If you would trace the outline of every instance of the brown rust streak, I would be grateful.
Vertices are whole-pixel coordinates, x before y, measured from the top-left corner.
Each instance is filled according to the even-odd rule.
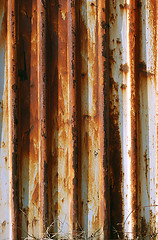
[[[11,178],[10,191],[11,217],[11,221],[12,227],[11,229],[12,233],[12,239],[14,240],[18,239],[17,222],[18,224],[18,93],[17,70],[17,26],[16,13],[17,15],[16,8],[17,8],[15,0],[9,0],[8,3],[8,18],[7,22],[8,34],[8,48],[9,52],[8,59],[8,69],[9,91],[9,133],[10,131],[9,138],[9,151],[10,169],[11,169],[10,176]]]
[[[74,231],[77,230],[78,207],[78,199],[77,195],[78,183],[78,147],[77,126],[77,98],[76,73],[76,2],[77,1],[73,0],[69,2],[68,3],[68,27],[69,31],[68,34],[68,38],[69,46],[68,44],[69,54],[69,68],[70,94],[70,110],[71,132],[71,138],[72,138],[70,143],[72,154],[72,160],[70,173],[71,175],[70,180],[71,178],[71,195],[70,218],[71,223],[70,224],[73,228]]]
[[[48,152],[47,150],[48,156],[48,173],[47,171],[48,177],[48,225],[49,225],[53,222],[52,215],[52,210],[51,212],[52,204],[52,198],[51,200],[52,192],[52,166],[51,151],[52,143],[51,139],[52,135],[52,119],[51,112],[52,114],[51,97],[51,86],[52,68],[51,66],[52,62],[52,58],[51,60],[52,55],[51,51],[52,49],[52,45],[54,45],[54,43],[51,38],[51,32],[53,27],[52,26],[51,22],[52,18],[51,11],[51,1],[48,1],[47,4],[47,49],[49,49],[49,51],[47,51],[47,66],[48,80],[49,78],[48,85],[48,90],[49,88],[48,95],[48,117],[47,115],[48,121],[48,130],[49,128],[48,135]]]
[[[144,161],[145,167],[144,171],[145,171],[146,185],[146,189],[148,197],[148,199],[150,199],[149,186],[148,182],[149,182],[148,178],[149,180],[149,163],[150,159],[148,158],[147,149],[146,149],[143,158],[144,156]]]
[[[108,1],[99,0],[98,3],[98,70],[99,84],[98,88],[99,92],[98,94],[99,98],[99,127],[100,149],[100,165],[99,172],[100,170],[99,176],[100,180],[99,187],[99,199],[100,203],[99,212],[99,225],[101,229],[103,226],[103,239],[110,239],[110,206],[109,183],[109,64],[108,56],[109,42],[109,35],[108,22],[109,18],[108,13],[109,10]]]
[[[66,221],[68,224],[66,228],[66,225],[64,231],[68,231],[72,228],[70,221],[70,203],[71,197],[70,193],[71,183],[70,185],[71,179],[70,181],[71,150],[69,146],[70,144],[70,137],[71,133],[70,128],[70,115],[69,100],[70,102],[69,93],[69,65],[68,60],[69,62],[68,31],[68,1],[58,1],[59,6],[58,11],[58,39],[57,37],[58,45],[58,61],[57,65],[58,73],[57,79],[58,83],[58,114],[57,119],[58,133],[59,142],[57,152],[58,150],[58,160],[57,158],[58,166],[58,207],[57,211],[58,211],[58,219],[64,218],[67,216]],[[58,226],[60,229],[60,222]],[[64,201],[61,200],[64,199]]]
[[[39,179],[39,140],[38,142],[39,136],[39,122],[38,111],[39,105],[37,100],[38,98],[38,75],[37,68],[38,70],[37,55],[38,54],[37,47],[37,38],[38,40],[37,33],[37,0],[31,0],[30,3],[32,6],[31,13],[27,2],[25,2],[25,8],[27,12],[28,18],[31,17],[27,21],[31,20],[30,21],[30,32],[31,46],[27,45],[30,43],[25,44],[25,47],[28,47],[30,47],[31,54],[30,59],[27,59],[27,61],[30,61],[26,71],[30,71],[28,76],[27,83],[23,83],[25,87],[28,83],[29,87],[28,94],[30,95],[30,99],[27,102],[27,111],[30,118],[29,123],[29,127],[27,130],[27,134],[26,139],[29,138],[29,146],[27,151],[29,152],[29,160],[28,173],[30,190],[29,193],[31,197],[38,183]],[[29,219],[29,232],[39,237],[39,228],[40,222],[39,224],[40,215],[39,210],[40,202],[38,201],[35,202],[29,201],[29,212],[30,210]],[[38,220],[38,224],[33,224],[34,218],[35,216]],[[38,191],[38,200],[39,198],[40,191]],[[25,51],[29,51],[29,48]],[[25,20],[26,25],[26,19]],[[26,30],[29,31],[29,29]],[[26,35],[29,36],[29,34]],[[25,150],[26,152],[26,147]]]
[[[121,143],[120,133],[119,124],[119,107],[114,105],[114,103],[110,101],[110,121],[109,119],[110,125],[109,123],[110,130],[110,134],[109,132],[110,137],[109,142],[110,140],[110,149],[109,147],[110,155],[110,184],[110,214],[111,220],[110,218],[111,230],[111,239],[116,238],[116,236],[113,231],[113,227],[117,228],[117,229],[121,234],[122,230],[121,225],[118,225],[118,223],[122,223],[123,222],[122,209],[123,204],[122,203],[121,182],[122,184],[122,170],[121,168],[122,164]],[[116,97],[113,94],[112,98]],[[117,203],[116,201],[117,198]]]
[[[48,169],[48,148],[47,150],[48,144],[47,146],[48,140],[48,128],[47,130],[48,124],[47,126],[48,118],[48,112],[47,108],[48,104],[47,97],[48,99],[48,87],[47,64],[47,52],[46,48],[47,44],[47,6],[46,1],[37,0],[37,19],[38,19],[37,23],[38,43],[38,79],[38,88],[39,120],[39,148],[40,170],[40,215],[41,213],[40,220],[40,229],[41,233],[45,231],[47,226],[48,218],[48,177],[47,173]]]
[[[132,195],[131,202],[131,211],[133,211],[131,218],[132,224],[132,232],[134,237],[136,235],[137,227],[137,210],[136,212],[137,206],[137,114],[138,108],[137,110],[138,102],[138,98],[137,100],[138,93],[137,80],[138,74],[136,66],[137,60],[137,46],[136,48],[137,41],[136,37],[138,32],[137,23],[137,16],[138,12],[137,11],[136,0],[132,0],[130,1],[129,12],[129,47],[130,67],[129,65],[130,71],[131,91],[131,149],[130,153],[131,161],[131,191]]]
[[[37,128],[38,120],[38,115],[34,121],[32,116],[36,114],[37,100],[37,94],[31,91],[33,87],[32,78],[37,80],[37,76],[35,74],[37,71],[35,58],[34,54],[34,50],[32,46],[32,38],[34,34],[35,25],[32,23],[34,22],[33,7],[35,1],[30,0],[28,1],[20,1],[18,8],[19,13],[18,28],[18,59],[21,59],[18,62],[18,76],[20,92],[19,101],[19,117],[20,123],[19,130],[19,153],[20,157],[19,166],[19,205],[20,209],[24,209],[29,207],[29,211],[35,215],[34,209],[30,203],[29,205],[29,186],[34,187],[34,183],[32,180],[34,176],[35,168],[35,162],[37,165],[38,159],[34,150],[34,143],[37,142],[38,133],[35,134]],[[32,233],[33,230],[29,228],[31,224],[33,214],[29,214],[28,220],[26,222],[26,218],[22,212],[20,212],[19,223],[19,230],[21,229],[25,230],[20,232],[18,236],[26,237],[26,233],[24,231]],[[33,102],[33,110],[32,107],[32,100]],[[31,164],[33,159],[33,165]],[[38,204],[35,205],[38,207]],[[30,225],[27,224],[30,223]]]

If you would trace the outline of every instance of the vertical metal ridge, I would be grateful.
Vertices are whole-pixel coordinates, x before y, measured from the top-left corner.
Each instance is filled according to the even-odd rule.
[[[110,206],[109,183],[109,69],[108,62],[109,64],[108,55],[109,40],[108,31],[109,31],[108,24],[108,1],[98,0],[98,27],[97,31],[98,43],[98,93],[99,117],[99,143],[100,147],[99,166],[99,222],[101,233],[100,239],[110,239]]]
[[[75,23],[72,14],[74,1],[58,1],[58,27],[58,34],[57,38],[58,44],[58,59],[57,65],[58,77],[54,80],[58,81],[58,98],[57,107],[58,115],[56,120],[58,125],[57,129],[58,133],[58,145],[57,147],[58,155],[56,160],[58,165],[58,178],[57,182],[58,188],[57,207],[58,231],[62,231],[63,237],[65,233],[70,235],[68,236],[72,236],[74,211],[74,201],[73,196],[75,189],[73,184],[73,180],[75,176],[73,164],[73,155],[74,145],[73,138],[72,127],[75,122],[73,122],[73,109],[71,109],[71,104],[74,104],[75,98],[75,89],[72,88],[74,79],[73,72],[75,75],[73,55],[75,53],[75,49],[73,49],[73,45],[74,37],[72,31]]]
[[[110,78],[109,89],[110,100],[109,109],[109,158],[110,166],[109,170],[110,178],[110,223],[111,227],[110,236],[112,239],[117,237],[117,231],[122,239],[123,237],[122,230],[122,225],[124,212],[123,205],[124,207],[124,202],[122,196],[123,192],[122,185],[127,183],[123,181],[123,147],[127,147],[126,141],[123,142],[123,134],[127,132],[125,128],[124,132],[125,120],[123,120],[123,110],[125,113],[123,95],[123,91],[126,91],[127,84],[126,79],[127,71],[123,72],[122,65],[126,64],[128,70],[128,64],[126,61],[127,43],[126,45],[127,29],[126,23],[127,19],[126,13],[127,9],[120,7],[124,6],[121,1],[115,2],[109,1],[109,74]],[[125,107],[128,107],[126,102]]]
[[[82,221],[82,226],[88,237],[92,236],[102,225],[99,221],[99,198],[100,200],[99,191],[99,178],[100,162],[102,158],[99,140],[99,98],[98,94],[99,82],[98,73],[99,75],[98,66],[98,1],[82,1],[80,6],[81,18],[80,26],[81,26],[81,77],[81,144],[81,187]]]
[[[68,1],[68,55],[68,67],[69,88],[69,97],[70,101],[69,102],[71,127],[70,128],[70,137],[69,141],[70,149],[70,157],[71,155],[70,164],[70,182],[71,186],[70,207],[70,223],[71,229],[74,233],[77,232],[78,226],[78,193],[77,195],[78,187],[78,146],[77,125],[77,83],[76,76],[77,78],[76,71],[76,43],[77,45],[76,38],[76,0],[72,0],[74,1]]]
[[[40,189],[39,187],[40,193],[40,230],[41,234],[45,232],[47,226],[48,218],[48,178],[47,174],[48,168],[48,151],[47,147],[48,141],[48,128],[47,130],[48,124],[48,114],[47,110],[48,104],[47,99],[48,95],[48,87],[47,64],[47,10],[47,1],[45,1],[37,0],[37,21],[38,49],[37,61],[38,65],[38,87],[39,121],[39,181]]]
[[[47,100],[47,105],[48,115],[47,117],[48,121],[47,125],[48,131],[48,138],[47,145],[48,151],[47,149],[48,161],[48,169],[47,173],[48,177],[48,220],[47,224],[49,227],[53,220],[52,217],[52,175],[52,161],[51,157],[52,139],[52,129],[51,131],[52,125],[52,118],[51,114],[52,110],[51,101],[52,101],[51,90],[51,78],[53,70],[52,70],[51,66],[52,62],[51,55],[52,44],[53,44],[51,40],[51,32],[53,27],[51,24],[52,17],[50,13],[51,13],[51,1],[47,1],[47,69],[48,83],[47,88],[49,89],[47,95],[48,95]]]
[[[131,170],[134,166],[132,156],[130,151],[132,150],[132,144],[131,140],[132,136],[131,121],[131,91],[132,93],[131,84],[131,77],[133,80],[133,72],[131,72],[130,57],[130,40],[132,44],[132,39],[130,39],[130,26],[129,13],[131,6],[131,2],[128,0],[123,6],[120,6],[120,10],[122,14],[123,19],[122,26],[125,29],[122,35],[122,39],[124,50],[122,53],[122,58],[123,60],[120,66],[120,70],[122,73],[122,82],[125,86],[125,88],[122,88],[122,106],[121,104],[122,119],[120,119],[122,127],[121,132],[122,137],[121,141],[122,149],[122,184],[121,189],[122,193],[123,215],[123,236],[126,237],[133,238],[132,225],[132,214],[130,214],[132,211],[132,193],[133,195],[132,189],[133,183],[131,177]],[[129,219],[126,221],[127,217]]]
[[[50,139],[51,145],[50,154],[51,168],[50,166],[51,184],[51,196],[50,217],[51,221],[55,222],[53,230],[54,230],[55,233],[58,229],[57,223],[55,221],[58,219],[58,160],[57,162],[58,156],[58,120],[57,122],[58,116],[58,67],[57,69],[58,61],[58,6],[57,2],[53,1],[50,1],[49,10],[49,19],[48,17],[50,28],[49,26],[50,34],[50,57],[51,61],[49,66],[51,71],[49,75],[50,75],[50,106],[51,110],[50,117],[51,121],[50,125],[51,127],[50,132],[51,136]]]
[[[130,0],[129,3],[129,11],[128,15],[129,27],[129,64],[131,91],[131,101],[131,108],[130,112],[131,118],[131,151],[130,149],[131,163],[130,172],[131,184],[130,188],[131,194],[131,200],[130,198],[131,204],[131,217],[130,222],[131,220],[131,225],[132,237],[134,238],[136,237],[137,229],[137,116],[138,106],[137,108],[138,100],[137,96],[138,94],[137,81],[138,81],[136,56],[138,48],[136,47],[137,41],[136,43],[136,39],[138,32],[138,30],[136,25],[137,15],[138,14],[137,9],[137,4],[135,0]],[[129,216],[127,214],[126,218],[128,222]]]
[[[10,214],[10,222],[11,226],[10,233],[10,238],[14,240],[18,239],[18,210],[19,212],[18,205],[18,90],[17,67],[17,23],[16,18],[17,14],[16,7],[16,0],[8,0],[8,12],[7,27],[8,31],[7,32],[8,54],[8,77],[9,87],[8,97],[9,119],[9,152],[10,174],[10,207],[11,205]]]
[[[9,214],[10,210],[9,197],[9,190],[10,186],[9,181],[9,177],[10,173],[9,168],[9,155],[8,150],[9,146],[8,119],[8,77],[7,71],[8,69],[7,44],[7,13],[8,5],[7,1],[3,0],[0,5],[0,50],[1,48],[0,55],[0,238],[3,239],[7,239],[10,228],[10,223]]]
[[[80,27],[81,13],[80,8],[81,2],[77,1],[76,2],[76,78],[77,96],[76,102],[77,112],[77,125],[78,149],[78,192],[77,190],[78,198],[78,222],[79,226],[78,227],[78,231],[82,230],[81,229],[82,223],[82,209],[83,205],[81,200],[82,196],[81,191],[81,131],[82,128],[81,123],[81,81],[82,77],[81,68],[81,25]]]
[[[156,154],[156,92],[156,52],[155,48],[156,42],[156,16],[155,11],[156,1],[146,0],[141,2],[140,17],[140,45],[139,74],[139,97],[140,101],[139,118],[139,135],[140,139],[139,164],[139,192],[138,190],[139,202],[139,230],[142,237],[143,237],[150,233],[155,231],[155,227],[156,212],[157,210],[155,206],[156,202],[156,171],[157,167]]]
[[[79,222],[82,228],[86,233],[87,234],[88,229],[87,225],[88,215],[87,200],[88,188],[87,183],[88,185],[88,175],[87,177],[88,171],[87,163],[88,161],[88,134],[86,136],[86,129],[85,131],[86,127],[88,132],[88,125],[86,117],[85,118],[83,122],[83,116],[84,114],[88,117],[88,113],[87,109],[88,105],[88,92],[86,86],[83,87],[83,85],[86,85],[87,81],[88,64],[87,63],[87,31],[86,27],[87,23],[87,15],[86,11],[87,11],[86,1],[82,1],[78,2],[77,8],[78,20],[78,35],[79,43],[77,55],[78,59],[78,70],[77,68],[78,74],[78,81],[79,93],[78,98],[79,118],[79,123],[78,130],[80,135],[79,138],[79,145],[80,149],[79,154],[79,185],[78,183],[79,189],[78,191],[79,195]],[[85,104],[85,111],[83,108],[83,100]],[[85,175],[84,180],[83,179],[83,175]]]
[[[28,236],[27,233],[33,235],[37,237],[40,235],[39,230],[40,225],[39,202],[39,140],[38,132],[39,126],[38,110],[39,108],[38,99],[37,56],[37,0],[30,0],[26,1],[19,1],[18,12],[19,18],[18,23],[19,27],[18,34],[18,73],[20,92],[19,113],[20,125],[19,140],[20,144],[19,153],[19,173],[20,171],[19,180],[20,189],[19,194],[19,206],[20,210],[19,215],[19,223],[21,231],[20,237],[24,238]]]
[[[111,200],[111,211],[112,209],[111,218],[113,227],[119,232],[121,237],[126,237],[133,238],[134,231],[136,227],[136,219],[135,210],[137,202],[136,195],[136,175],[135,175],[137,167],[136,160],[137,153],[136,148],[136,135],[137,127],[136,129],[135,106],[136,102],[135,97],[136,93],[135,80],[135,12],[135,5],[134,1],[129,1],[129,0],[124,3],[120,1],[117,3],[110,3],[110,78],[110,134],[110,154]],[[119,202],[114,202],[117,196]],[[121,169],[118,174],[117,168]]]

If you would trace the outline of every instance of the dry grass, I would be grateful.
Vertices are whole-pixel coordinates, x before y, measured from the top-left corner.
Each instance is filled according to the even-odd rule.
[[[129,233],[125,232],[123,239],[122,237],[120,237],[124,234],[123,233],[118,231],[116,227],[115,229],[113,226],[113,230],[116,235],[118,240],[147,240],[147,239],[156,240],[158,236],[158,232],[156,232],[156,228],[154,231],[149,225],[150,230],[149,230],[146,232],[150,232],[148,234],[144,233],[147,231],[145,229],[138,230],[137,234]],[[131,215],[135,212],[137,212],[141,210],[142,209],[156,207],[158,207],[158,205],[154,204],[156,205],[139,206],[135,209],[129,213],[129,214],[123,223],[119,223],[117,224],[122,226],[122,229],[124,229],[126,223],[130,216]],[[132,239],[127,236],[130,234],[134,235]]]
[[[82,229],[80,225],[78,223],[78,231],[71,231],[67,233],[66,234],[63,230],[66,223],[59,220],[55,221],[46,229],[41,238],[39,238],[24,231],[26,234],[28,236],[22,239],[27,240],[49,240],[53,239],[70,240],[95,240],[99,239],[102,234],[101,229],[99,229],[93,234],[89,237],[87,236],[86,232]],[[133,239],[132,239],[128,237],[129,233],[125,233],[125,235],[123,238],[122,235],[123,235],[121,231],[120,233],[117,228],[117,227],[113,228],[113,232],[115,233],[116,237],[116,239],[121,240],[142,240],[149,239],[153,240],[157,239],[158,236],[158,232],[150,230],[152,231],[148,234],[144,234],[142,238],[142,232],[138,232],[135,236],[133,234]],[[158,205],[154,205],[150,206],[147,206],[139,207],[131,212],[127,217],[123,223],[119,223],[118,224],[118,229],[120,224],[121,224],[124,229],[124,227],[127,221],[131,214],[143,208],[158,207]],[[56,225],[60,226],[60,228],[57,233],[53,231]],[[22,213],[26,215],[26,214],[20,209]]]
[[[152,232],[149,234],[143,235],[143,237],[141,233],[139,234],[138,234],[132,238],[132,239],[128,237],[128,233],[125,233],[125,237],[122,238],[120,235],[123,234],[119,232],[115,229],[117,228],[112,228],[114,229],[114,233],[118,236],[117,237],[116,239],[121,240],[145,240],[149,239],[151,240],[155,240],[158,235],[158,233],[154,232]]]
[[[52,228],[54,228],[54,221],[47,229],[46,231],[41,238],[38,238],[29,234],[28,233],[28,237],[24,238],[24,240],[50,240],[54,239],[69,240],[89,240],[98,239],[101,234],[100,230],[98,230],[93,234],[89,237],[87,237],[85,231],[74,232],[64,233],[61,228],[58,232],[54,232],[53,233]]]
[[[29,236],[21,239],[28,240],[50,240],[54,239],[69,240],[92,240],[99,239],[102,233],[100,229],[99,229],[95,232],[89,237],[88,238],[85,231],[83,231],[83,230],[79,224],[78,225],[78,231],[71,231],[67,233],[66,234],[63,230],[65,224],[68,225],[66,223],[59,220],[57,220],[52,223],[43,234],[44,235],[40,238],[37,237],[28,233],[22,229],[23,233],[24,232]],[[58,232],[52,232],[56,224],[60,225],[60,230],[59,228]]]

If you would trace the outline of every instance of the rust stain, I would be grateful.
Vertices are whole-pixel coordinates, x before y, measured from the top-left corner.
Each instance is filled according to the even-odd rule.
[[[116,41],[117,44],[121,44],[121,41],[118,37]]]
[[[122,89],[122,90],[127,88],[127,84],[121,84],[120,88]]]
[[[144,156],[145,166],[145,171],[146,181],[148,184],[148,162],[147,151],[146,149]]]
[[[147,67],[145,62],[144,61],[139,63],[139,68],[142,73],[147,77],[150,77],[155,75],[156,74],[149,72],[151,71],[147,71]]]
[[[141,219],[141,231],[140,229],[141,233],[141,236],[144,237],[147,235],[149,228],[149,226],[146,222],[145,218],[143,216]]]
[[[146,148],[144,155],[145,170],[146,185],[147,194],[149,199],[150,199],[149,186],[149,182],[148,177],[149,179],[148,175],[149,177],[149,162],[150,160],[147,155],[147,150]]]
[[[122,65],[121,63],[120,67],[120,71],[125,73],[126,75],[129,71],[129,67],[127,63],[126,63]]]
[[[114,78],[110,78],[110,84],[111,90],[113,87],[114,90],[118,92],[118,86],[119,88],[118,82],[115,81]]]
[[[113,64],[116,63],[116,62],[113,56],[113,52],[116,50],[114,49],[110,51],[109,56],[110,56],[109,59],[112,65],[113,62]]]
[[[137,128],[138,128],[137,123],[138,103],[139,103],[138,98],[138,72],[137,65],[138,65],[137,61],[139,61],[138,54],[137,56],[138,51],[137,51],[139,46],[137,36],[139,31],[138,26],[138,15],[137,2],[134,0],[130,1],[129,10],[129,47],[130,69],[131,91],[131,147],[130,151],[131,163],[131,173],[130,173],[132,185],[131,188],[132,195],[131,200],[131,209],[133,212],[131,216],[133,237],[137,235],[137,231],[138,221],[137,223],[138,216],[138,212],[136,211],[137,207],[137,200],[138,196],[137,194],[138,168],[137,161],[138,163],[137,154],[138,156],[137,143],[138,139]]]
[[[120,223],[123,221],[122,208],[123,207],[122,202],[121,184],[122,182],[122,169],[121,171],[122,165],[122,164],[121,142],[119,124],[119,106],[115,104],[115,101],[117,94],[114,94],[113,92],[115,88],[112,83],[110,86],[112,86],[111,90],[112,92],[110,98],[110,114],[109,129],[110,127],[109,137],[110,137],[109,141],[110,167],[110,204],[111,202],[110,212],[111,220],[110,218],[111,224],[110,222],[111,228],[111,239],[116,238],[116,236],[114,232],[113,231],[113,227],[117,228],[117,229],[121,234],[122,232],[122,228],[120,224],[118,227],[118,223]],[[117,203],[116,201],[117,198]]]
[[[3,221],[1,225],[2,227],[2,232],[6,231],[5,230],[6,225],[6,221]]]
[[[120,9],[129,9],[129,4],[125,3],[126,4],[122,4],[118,5],[120,6]]]

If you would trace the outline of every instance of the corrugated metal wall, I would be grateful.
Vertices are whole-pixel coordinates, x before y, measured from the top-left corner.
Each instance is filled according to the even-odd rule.
[[[149,239],[149,233],[156,237],[158,218],[158,195],[157,139],[158,105],[157,92],[158,88],[157,21],[157,4],[155,0],[20,0],[0,0],[0,7],[0,240],[6,239],[15,240],[29,236],[41,237],[46,228],[53,222],[53,232],[70,233],[69,237],[75,238],[76,231],[85,231],[87,237],[93,236],[97,239],[112,239],[123,238],[127,235],[131,239],[138,236],[142,239]]]

